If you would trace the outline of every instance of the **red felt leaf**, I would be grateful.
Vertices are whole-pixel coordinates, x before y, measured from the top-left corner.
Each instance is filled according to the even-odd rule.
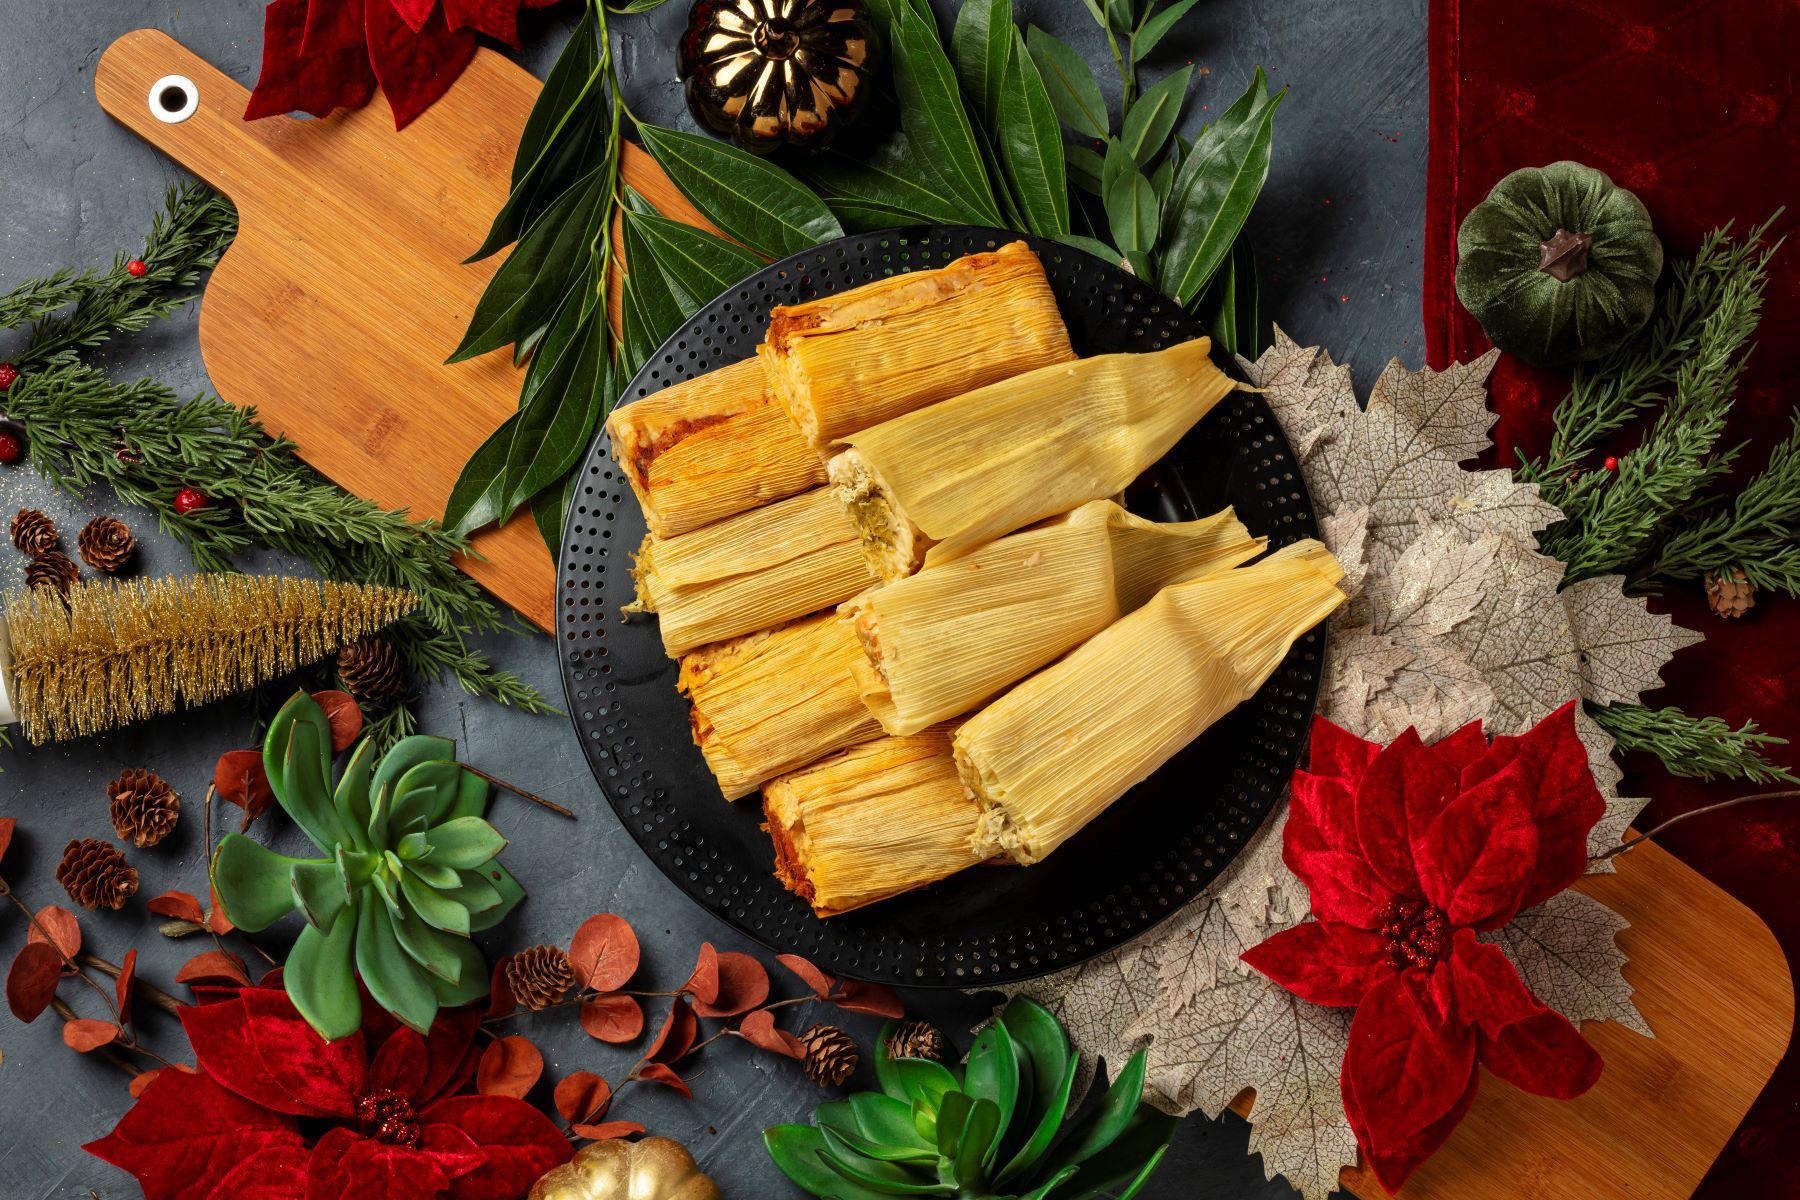
[[[188,921],[196,925],[205,925],[206,918],[197,899],[191,894],[181,891],[167,891],[147,901],[146,906],[151,913],[169,918]]]
[[[1315,717],[1311,731],[1308,770],[1294,773],[1289,825],[1299,822],[1303,830],[1317,833],[1315,843],[1319,848],[1360,853],[1354,822],[1354,795],[1359,782],[1382,748],[1377,744],[1359,738],[1322,717]]]
[[[120,973],[115,982],[117,1006],[122,1018],[127,1021],[131,1019],[130,1008],[135,978],[135,966],[138,955],[137,949],[133,948],[128,950],[122,960]]]
[[[390,3],[367,0],[364,6],[364,29],[370,66],[392,111],[396,129],[402,129],[446,92],[474,56],[478,41],[473,31],[450,31],[441,12],[434,12],[418,30],[410,29]]]
[[[1335,1007],[1354,1007],[1374,985],[1396,973],[1385,957],[1385,940],[1379,935],[1337,921],[1307,921],[1275,934],[1242,953],[1243,962],[1310,1003]]]
[[[627,1043],[636,1039],[643,1032],[645,1021],[644,1013],[637,1000],[629,996],[614,993],[602,995],[582,1004],[579,1013],[579,1021],[584,1031],[599,1041],[615,1044]]]
[[[393,1091],[409,1097],[416,1097],[424,1087],[429,1058],[424,1037],[412,1029],[403,1028],[393,1032],[380,1042],[369,1062],[362,1090],[364,1094],[386,1091]],[[366,1033],[364,1039],[365,1048],[371,1043]]]
[[[242,827],[246,829],[273,803],[274,797],[264,766],[261,752],[257,750],[237,750],[222,755],[215,766],[213,786],[220,798],[243,809]],[[288,0],[276,0],[278,5]]]
[[[423,1125],[418,1148],[431,1156],[444,1173],[454,1179],[477,1171],[485,1164],[486,1155],[468,1134],[456,1126],[440,1122]]]
[[[187,961],[176,973],[175,982],[184,984],[207,983],[227,983],[247,987],[250,981],[242,960],[232,953],[218,950],[204,952]]]
[[[697,1003],[711,1004],[718,999],[720,984],[719,954],[711,943],[703,943],[699,952],[697,962],[689,978],[680,990],[687,992]]]
[[[61,976],[63,959],[54,946],[42,942],[27,942],[12,960],[6,979],[6,992],[8,1005],[14,1016],[24,1023],[34,1021],[49,1005]]]
[[[209,1194],[209,1200],[306,1200],[307,1168],[311,1158],[311,1149],[297,1145],[268,1146],[235,1163]]]
[[[698,1015],[711,1018],[732,1017],[756,1008],[766,1001],[770,992],[771,982],[767,971],[759,961],[749,955],[735,952],[726,952],[717,956],[719,984],[716,1000],[702,1003],[697,996],[694,1010]]]
[[[206,915],[205,924],[208,931],[221,936],[232,931],[235,927],[226,914],[223,906],[219,901],[216,889],[209,889],[210,908]],[[262,986],[273,986],[265,980]]]
[[[454,1180],[449,1193],[450,1200],[515,1200],[526,1193],[541,1174],[569,1159],[573,1149],[556,1124],[532,1105],[504,1096],[457,1096],[438,1101],[421,1113],[421,1121],[450,1123],[469,1135],[487,1158],[482,1168]]]
[[[650,1062],[642,1065],[638,1070],[638,1077],[646,1081],[660,1084],[671,1088],[687,1098],[692,1098],[692,1091],[676,1072],[666,1064],[659,1062]]]
[[[307,0],[275,0],[265,9],[261,71],[243,117],[246,121],[298,111],[322,118],[338,107],[360,108],[371,96],[375,82],[364,37],[364,0],[341,0],[309,4]],[[374,0],[370,7],[382,7],[382,0]]]
[[[474,1077],[481,1051],[475,1042],[483,1019],[482,1009],[474,1006],[465,1006],[440,1012],[430,1029],[426,1042],[428,1063],[425,1078],[415,1097],[415,1104],[423,1104],[459,1090]]]
[[[1380,880],[1360,853],[1308,847],[1304,841],[1310,836],[1290,816],[1282,854],[1283,862],[1307,886],[1312,910],[1321,919],[1341,921],[1363,928],[1378,928],[1380,911],[1395,894]]]
[[[1471,929],[1461,929],[1456,933],[1450,957],[1438,969],[1435,975],[1447,979],[1454,1002],[1453,1017],[1461,1023],[1477,1027],[1487,1036],[1494,1036],[1507,1026],[1534,1016],[1545,1007],[1528,989],[1511,960],[1496,946],[1480,943]]]
[[[120,1026],[110,1020],[90,1019],[85,1018],[65,1022],[62,1032],[64,1043],[79,1053],[86,1053],[112,1043],[118,1038],[121,1032]]]
[[[1516,914],[1537,857],[1538,835],[1527,803],[1517,790],[1517,763],[1452,800],[1437,816],[1415,845],[1418,876],[1427,898],[1444,910],[1452,926],[1488,929],[1502,925]]]
[[[311,698],[320,706],[326,716],[331,733],[332,751],[333,755],[344,752],[356,739],[364,727],[364,716],[356,701],[346,692],[339,690],[321,690],[311,694]]]
[[[450,29],[469,29],[496,39],[517,48],[519,44],[517,22],[520,0],[444,0],[443,9]]]
[[[1431,745],[1429,749],[1435,758],[1458,779],[1458,788],[1466,788],[1472,781],[1463,779],[1464,773],[1483,759],[1489,751],[1489,743],[1483,729],[1483,723],[1477,718]]]
[[[1533,1094],[1566,1100],[1581,1095],[1594,1085],[1603,1070],[1602,1058],[1567,1019],[1553,1010],[1545,1009],[1535,1015],[1506,1027],[1497,1037],[1482,1039],[1479,1061],[1505,1081]]]
[[[591,1121],[604,1114],[610,1103],[612,1092],[609,1084],[597,1074],[578,1070],[558,1082],[553,1093],[553,1101],[558,1112],[569,1122],[576,1123]]]
[[[651,1061],[675,1062],[687,1054],[696,1038],[698,1027],[695,1012],[683,997],[677,996],[671,1006],[669,1013],[645,1056]]]
[[[16,828],[16,819],[9,817],[0,817],[0,858],[4,857],[6,851],[9,847]]]
[[[1428,752],[1414,729],[1409,728],[1379,753],[1360,780],[1355,797],[1355,823],[1362,854],[1378,878],[1398,895],[1419,896],[1420,886],[1412,852],[1412,823],[1422,814],[1434,815],[1458,781],[1447,768]]]
[[[884,985],[858,980],[844,980],[838,995],[833,998],[838,1007],[850,1011],[860,1012],[892,1019],[901,1019],[905,1013],[904,1006],[895,992]]]
[[[621,990],[629,981],[639,965],[640,950],[637,938],[628,922],[615,914],[599,914],[588,919],[576,930],[569,952],[578,988],[606,992]]]
[[[491,1018],[503,1016],[512,1012],[516,1006],[516,1001],[506,977],[506,968],[513,956],[507,954],[494,963],[491,974],[489,1000],[485,1015]]]
[[[364,1137],[346,1127],[331,1128],[314,1147],[308,1163],[306,1200],[341,1200],[348,1197],[378,1196],[388,1200],[438,1200],[449,1186],[450,1178],[432,1155],[411,1146],[388,1143]]]
[[[523,1100],[543,1074],[544,1063],[541,1053],[527,1038],[515,1035],[498,1039],[491,1043],[482,1054],[476,1077],[477,1091],[489,1095],[505,1095]]]
[[[413,31],[417,32],[423,28],[436,5],[437,0],[386,0]]]
[[[1388,1191],[1397,1191],[1419,1165],[1441,1148],[1472,1106],[1479,1085],[1479,1072],[1471,1072],[1464,1092],[1445,1114],[1423,1129],[1395,1142],[1376,1145],[1371,1143],[1365,1120],[1347,1075],[1343,1078],[1341,1091],[1347,1117],[1365,1158]]]
[[[183,1008],[180,1017],[200,1068],[232,1091],[273,1111],[300,1116],[348,1118],[354,1115],[356,1101],[367,1092],[368,1062],[361,1032],[335,1042],[327,1042],[305,1022],[283,991],[247,987],[229,1001]]]
[[[1598,789],[1576,726],[1575,701],[1571,701],[1552,713],[1520,737],[1495,739],[1496,749],[1513,752],[1512,770],[1517,771],[1517,786],[1530,809],[1538,834],[1537,861],[1519,907],[1531,908],[1570,886],[1586,872],[1588,834],[1605,812],[1605,801]]]
[[[738,1034],[753,1045],[767,1051],[797,1060],[805,1060],[805,1047],[796,1036],[775,1026],[772,1012],[764,1009],[749,1013],[739,1025]]]
[[[73,960],[79,952],[82,944],[82,935],[78,919],[70,910],[56,905],[48,905],[36,912],[27,934],[27,941],[33,943],[50,942],[66,959]],[[65,967],[72,974],[74,969]]]
[[[1344,1089],[1362,1098],[1368,1144],[1380,1152],[1429,1127],[1456,1107],[1475,1068],[1476,1040],[1473,1031],[1457,1022],[1438,1019],[1424,993],[1423,972],[1405,971],[1391,976],[1367,992],[1353,1017],[1342,1071]]]
[[[836,983],[831,976],[803,957],[792,954],[780,954],[776,960],[801,979],[809,988],[817,999],[826,999]]]
[[[86,1145],[83,1149],[135,1176],[148,1200],[184,1200],[215,1195],[214,1188],[237,1163],[269,1149],[302,1147],[303,1143],[292,1119],[265,1109],[225,1089],[207,1075],[179,1069],[163,1069],[144,1089],[138,1100],[107,1136]]]
[[[581,1137],[597,1141],[610,1140],[631,1136],[645,1132],[645,1127],[639,1123],[628,1121],[617,1121],[597,1124],[576,1123],[572,1124],[572,1131]]]

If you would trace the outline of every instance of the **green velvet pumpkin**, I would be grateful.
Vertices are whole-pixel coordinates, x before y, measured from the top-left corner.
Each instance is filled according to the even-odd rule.
[[[1616,349],[1645,325],[1652,313],[1664,254],[1644,205],[1634,194],[1616,186],[1606,174],[1570,160],[1516,171],[1504,177],[1466,217],[1458,233],[1457,295],[1496,346],[1536,365],[1552,365],[1599,358]]]

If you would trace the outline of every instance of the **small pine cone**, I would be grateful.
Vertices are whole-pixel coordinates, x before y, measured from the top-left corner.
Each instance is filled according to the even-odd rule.
[[[136,548],[135,538],[124,523],[112,517],[97,517],[87,523],[78,534],[77,546],[80,557],[90,567],[97,571],[108,574],[118,572],[128,564]]]
[[[945,1044],[942,1033],[930,1022],[915,1019],[905,1021],[891,1035],[886,1045],[888,1055],[893,1058],[906,1057],[940,1061],[944,1058]]]
[[[168,783],[152,772],[140,769],[128,769],[108,786],[111,820],[118,836],[140,848],[154,846],[172,832],[179,817],[180,797]]]
[[[566,952],[556,946],[536,945],[512,956],[505,966],[505,978],[515,1000],[529,1011],[541,1011],[560,1000],[575,983],[574,969]]]
[[[66,599],[71,589],[79,577],[79,570],[73,561],[60,551],[51,550],[34,557],[25,570],[25,582],[28,588],[52,588]]]
[[[803,1069],[808,1078],[820,1086],[840,1086],[854,1073],[859,1061],[859,1052],[853,1039],[841,1029],[827,1025],[814,1025],[799,1037],[805,1051]]]
[[[378,637],[364,637],[339,650],[336,663],[338,674],[346,690],[368,709],[379,712],[390,709],[404,698],[408,687],[405,667],[400,655],[391,643]]]
[[[117,910],[138,890],[138,874],[116,847],[99,839],[85,838],[68,842],[55,873],[56,880],[63,885],[74,902],[87,909],[106,908]]]
[[[1756,589],[1742,569],[1736,567],[1707,573],[1705,577],[1705,592],[1712,612],[1721,618],[1736,619],[1746,614],[1754,605]]]
[[[22,508],[12,518],[9,531],[13,545],[21,552],[33,557],[39,556],[55,549],[59,540],[59,535],[53,521],[42,512],[34,509]]]

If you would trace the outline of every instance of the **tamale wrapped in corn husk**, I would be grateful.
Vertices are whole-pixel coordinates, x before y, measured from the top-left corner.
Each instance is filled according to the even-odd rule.
[[[614,456],[639,501],[651,532],[669,538],[825,483],[825,474],[816,452],[790,420],[784,407],[768,390],[763,366],[753,357],[616,408],[606,422]]]
[[[682,658],[677,688],[691,701],[690,722],[694,737],[728,801],[753,793],[762,782],[815,761],[830,752],[880,736],[881,728],[862,703],[849,665],[861,656],[853,630],[828,611],[786,625],[703,647]]]
[[[845,749],[813,765],[763,785],[765,827],[775,844],[777,878],[825,918],[935,882],[984,859],[972,849],[980,809],[966,794],[952,755],[949,729],[939,727],[908,737],[885,737]]]
[[[1047,367],[998,382],[847,437],[848,448],[830,460],[831,483],[855,519],[873,568],[885,581],[903,578],[923,563],[945,562],[984,542],[1096,499],[1116,494],[1165,453],[1236,385],[1211,362],[1209,338],[1201,338],[1153,353],[1105,355]]]
[[[821,487],[672,538],[645,537],[634,566],[638,600],[626,610],[657,612],[665,651],[675,658],[698,646],[777,625],[838,604],[868,586],[872,579],[852,525],[829,490]]]
[[[765,341],[758,349],[772,386],[801,432],[824,455],[832,440],[1002,378],[1076,357],[1040,261],[1022,241],[965,256],[942,268],[898,274],[849,291],[773,310]]]
[[[1165,585],[1236,566],[1263,552],[1266,542],[1252,537],[1230,509],[1199,520],[1161,524],[1132,515],[1111,500],[1095,500],[1053,521],[998,539],[958,558],[848,600],[838,611],[853,623],[861,650],[853,665],[863,700],[889,734],[906,735],[967,712],[1146,603]]]
[[[1026,680],[965,722],[955,734],[954,750],[962,780],[984,809],[974,846],[979,855],[1004,853],[1021,863],[1038,862],[1264,684],[1297,638],[1331,613],[1345,597],[1336,585],[1343,570],[1323,544],[1307,539],[1284,548],[1259,563],[1172,585],[1053,665]]]

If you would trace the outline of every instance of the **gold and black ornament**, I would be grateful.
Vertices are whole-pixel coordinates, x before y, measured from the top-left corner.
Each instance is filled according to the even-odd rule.
[[[753,153],[769,154],[785,144],[814,150],[827,145],[839,130],[855,120],[868,100],[880,56],[880,41],[862,0],[697,0],[679,47],[679,67],[690,109],[699,122]]]
[[[617,1139],[598,1141],[581,1148],[570,1161],[551,1169],[534,1183],[527,1200],[723,1200],[718,1184],[701,1171],[687,1148],[670,1138],[652,1136],[633,1142]]]

